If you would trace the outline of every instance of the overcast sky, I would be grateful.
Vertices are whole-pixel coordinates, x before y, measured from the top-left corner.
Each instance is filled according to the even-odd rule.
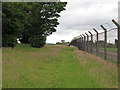
[[[51,35],[47,37],[47,43],[54,43],[62,41],[60,40],[70,41],[76,36],[77,36],[86,32],[89,30],[92,30],[95,26],[96,28],[100,25],[105,23],[108,22],[113,19],[117,19],[118,15],[118,1],[120,0],[60,0],[63,1],[67,1],[68,3],[66,7],[66,11],[64,11],[61,13],[61,17],[59,19],[60,25],[58,25],[57,29],[56,27],[57,31],[58,32],[56,32]]]

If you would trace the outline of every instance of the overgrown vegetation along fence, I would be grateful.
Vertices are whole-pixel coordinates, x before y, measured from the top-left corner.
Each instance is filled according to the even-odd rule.
[[[92,54],[97,54],[95,55],[100,56],[104,58],[105,59],[114,60],[120,62],[120,24],[115,20],[113,20],[109,22],[99,26],[99,28],[97,27],[98,28],[93,28],[93,30],[91,31],[87,31],[89,32],[80,35],[76,37],[71,41],[70,45],[73,45],[77,47],[81,50],[85,51]],[[95,34],[92,33],[94,32]],[[103,32],[100,32],[101,31]]]

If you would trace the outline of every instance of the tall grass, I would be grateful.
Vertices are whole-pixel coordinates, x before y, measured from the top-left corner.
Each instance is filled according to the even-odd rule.
[[[110,62],[104,61],[103,60],[96,57],[77,50],[77,48],[58,45],[47,45],[44,47],[39,49],[37,48],[33,48],[28,45],[18,45],[15,49],[7,48],[3,48],[3,75],[3,88],[103,88],[110,87],[114,88],[117,87],[117,65]]]

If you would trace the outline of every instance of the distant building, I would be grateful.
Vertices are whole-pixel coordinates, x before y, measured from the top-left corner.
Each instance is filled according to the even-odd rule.
[[[65,40],[61,40],[62,43],[65,43]]]

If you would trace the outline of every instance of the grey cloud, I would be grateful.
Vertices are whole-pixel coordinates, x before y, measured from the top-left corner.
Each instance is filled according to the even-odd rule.
[[[67,13],[69,14],[67,15],[63,15],[65,16],[60,19],[61,23],[60,25],[62,28],[62,26],[66,28],[67,29],[74,29],[72,28],[77,29],[85,29],[80,27],[84,27],[86,26],[90,27],[97,26],[104,23],[109,20],[115,17],[116,18],[117,17],[117,13],[115,13],[115,12],[117,8],[114,8],[110,11],[106,12],[104,12],[108,10],[104,10],[102,13],[99,6],[99,8],[97,9],[99,9],[98,12],[93,12],[89,13],[87,13],[87,11],[89,12],[89,9],[86,11],[86,13],[82,14],[84,13],[81,13],[84,12],[83,10],[82,12],[80,10],[82,9],[79,10],[80,12],[75,12],[75,11]],[[95,11],[94,10],[94,9],[91,10]],[[96,11],[98,11],[96,10],[95,8]]]
[[[91,0],[93,1],[89,0],[69,0],[68,3],[67,8],[66,6],[66,11],[64,11],[61,13],[61,17],[59,19],[60,24],[57,29],[57,32],[53,33],[52,35],[48,37],[47,41],[50,42],[55,42],[59,40],[60,41],[62,39],[69,40],[69,41],[74,37],[83,33],[88,32],[88,30],[92,30],[94,28],[99,29],[99,26],[102,24],[107,23],[105,22],[109,21],[114,18],[117,18],[118,14],[117,10],[118,6],[117,8],[117,1],[119,0]]]

